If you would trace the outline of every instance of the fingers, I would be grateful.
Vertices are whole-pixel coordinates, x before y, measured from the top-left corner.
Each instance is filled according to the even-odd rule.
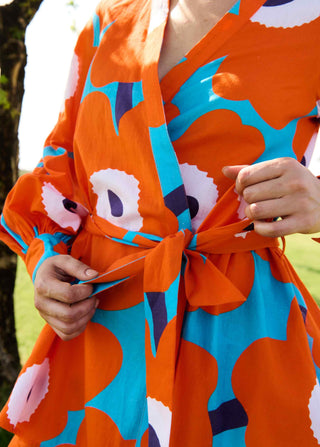
[[[76,278],[80,280],[88,280],[93,278],[98,275],[98,272],[92,269],[88,266],[80,261],[76,259],[71,256],[65,255],[60,255],[53,258],[55,270],[56,275],[61,277],[61,280],[64,280],[66,278]]]
[[[93,285],[87,284],[72,284],[73,279],[86,280],[92,279],[99,274],[80,261],[73,258],[67,255],[58,255],[45,260],[38,270],[35,281],[35,306],[38,310],[40,314],[63,340],[68,340],[80,334],[85,328],[87,323],[93,316],[98,303],[97,299],[94,297],[89,298],[92,292]]]
[[[226,166],[222,168],[222,171],[225,176],[232,180],[236,180],[236,179],[238,175],[241,170],[248,166],[249,165],[236,165],[232,166]]]
[[[297,233],[304,233],[304,228],[305,226],[302,222],[301,227],[301,232],[297,226],[296,219],[293,215],[279,220],[270,222],[266,221],[262,221],[262,220],[254,222],[255,231],[262,236],[269,237],[281,237]]]
[[[228,172],[230,172],[230,168],[236,168],[232,173],[238,172],[237,176],[232,179],[236,180],[236,188],[237,192],[241,195],[246,188],[264,182],[281,177],[283,173],[284,169],[284,160],[288,159],[276,159],[274,160],[270,160],[252,165],[250,166],[246,165],[231,167],[226,167]]]
[[[300,200],[292,200],[291,203],[284,198],[279,200],[274,200],[275,204],[272,203],[273,201],[262,202],[250,205],[246,209],[246,213],[250,219],[254,221],[254,228],[257,233],[263,236],[272,237],[280,237],[296,233],[300,233],[307,234],[319,232],[320,228],[320,202],[317,208],[311,208],[309,202],[304,199]],[[282,218],[274,220],[276,213]]]
[[[69,304],[72,304],[85,299],[91,295],[93,287],[91,284],[77,284],[71,285],[71,283],[65,281],[55,277],[45,276],[45,271],[43,271],[41,275],[37,274],[35,285],[35,289],[36,295],[42,298],[48,298],[52,299]]]
[[[235,180],[236,191],[248,205],[245,210],[246,216],[254,222],[255,231],[263,236],[278,237],[294,233],[312,233],[320,231],[320,182],[311,172],[296,160],[291,158],[281,158],[263,162],[250,166],[228,166],[223,169],[223,173],[229,178]],[[280,216],[282,220],[275,220]]]
[[[85,329],[88,323],[93,317],[98,304],[98,302],[95,298],[91,298],[72,305],[68,305],[63,303],[57,302],[48,303],[48,301],[43,305],[41,310],[38,309],[40,314],[53,329],[62,340],[67,341],[81,334]]]
[[[242,195],[246,203],[251,204],[258,202],[271,200],[280,198],[287,195],[290,191],[288,185],[282,182],[280,178],[272,179],[248,186],[244,187],[242,191]]]
[[[92,292],[92,286],[89,284],[77,284],[71,285],[71,283],[75,278],[81,280],[89,280],[94,278],[99,273],[94,270],[90,269],[87,265],[67,255],[59,255],[46,259],[38,270],[35,281],[35,290],[37,295],[44,298],[49,298],[70,304],[87,298]]]

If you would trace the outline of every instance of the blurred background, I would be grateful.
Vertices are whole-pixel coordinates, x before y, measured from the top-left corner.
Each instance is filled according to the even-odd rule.
[[[79,33],[94,11],[98,0],[77,0],[72,2],[64,0],[43,0],[26,33],[27,63],[25,73],[25,93],[23,98],[19,128],[20,156],[19,168],[23,170],[32,170],[41,159],[44,140],[55,125],[62,103],[74,46]]]

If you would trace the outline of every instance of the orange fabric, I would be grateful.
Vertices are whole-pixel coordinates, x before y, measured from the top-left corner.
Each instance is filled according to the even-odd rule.
[[[100,3],[96,12],[78,39],[64,108],[56,126],[46,141],[42,160],[32,173],[22,177],[9,195],[2,215],[0,237],[23,257],[33,278],[45,258],[68,252],[100,272],[92,282],[101,304],[83,334],[70,342],[62,342],[48,325],[44,328],[0,416],[0,424],[20,437],[13,440],[29,447],[80,446],[111,446],[189,447],[277,445],[302,445],[309,447],[320,444],[320,420],[317,410],[320,404],[320,311],[274,239],[259,236],[244,215],[244,202],[236,193],[234,183],[220,172],[224,165],[250,164],[278,157],[292,157],[307,165],[314,148],[320,92],[319,50],[320,14],[317,0],[309,0],[303,8],[300,1],[240,0],[159,84],[157,66],[170,3],[166,1],[132,0],[106,0]]]

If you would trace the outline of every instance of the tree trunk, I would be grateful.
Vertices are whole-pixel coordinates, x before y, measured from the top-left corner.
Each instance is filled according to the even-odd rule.
[[[24,86],[24,69],[26,62],[26,50],[24,42],[26,27],[39,7],[42,0],[15,0],[10,4],[0,7],[0,67],[1,71],[0,86],[0,207],[1,211],[5,198],[15,182],[18,174],[18,141],[17,134]],[[13,296],[16,268],[16,256],[1,242],[0,249],[0,385],[13,385],[20,367],[20,363],[15,332],[13,304]]]

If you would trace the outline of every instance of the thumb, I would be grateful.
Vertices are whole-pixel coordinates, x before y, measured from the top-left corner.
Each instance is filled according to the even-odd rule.
[[[222,168],[222,173],[228,178],[235,181],[240,171],[244,168],[248,166],[249,165],[235,165],[231,166],[226,166]]]
[[[69,255],[64,255],[60,256],[57,256],[55,260],[55,266],[61,274],[66,276],[75,278],[79,280],[84,281],[92,279],[97,276],[98,276],[98,272],[82,262],[76,259]]]

